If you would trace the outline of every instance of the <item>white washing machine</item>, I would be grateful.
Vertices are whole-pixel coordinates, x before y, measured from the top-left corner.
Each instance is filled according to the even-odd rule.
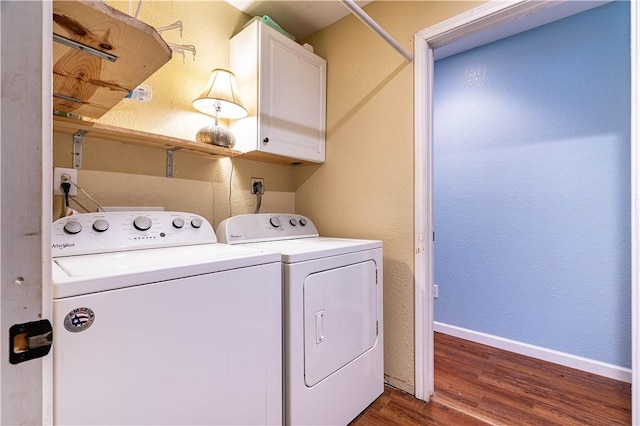
[[[289,425],[346,425],[383,393],[383,326],[382,241],[329,238],[319,237],[317,229],[309,219],[300,215],[278,214],[237,215],[222,222],[217,229],[219,240],[228,244],[248,246],[281,252],[284,292],[285,382],[285,423]]]
[[[53,356],[54,370],[54,423],[58,425],[84,424],[119,425],[204,424],[249,425],[282,423],[282,294],[280,255],[258,249],[218,244],[212,226],[200,216],[175,212],[109,212],[74,215],[55,221],[52,231],[54,336]]]

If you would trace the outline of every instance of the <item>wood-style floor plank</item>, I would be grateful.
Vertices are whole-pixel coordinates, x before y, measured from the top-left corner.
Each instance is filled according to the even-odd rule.
[[[442,334],[436,332],[434,357],[435,365],[435,393],[430,403],[420,401],[399,390],[386,386],[383,395],[350,424],[354,426],[411,425],[521,425],[596,426],[629,425],[631,421],[631,384],[617,381]]]

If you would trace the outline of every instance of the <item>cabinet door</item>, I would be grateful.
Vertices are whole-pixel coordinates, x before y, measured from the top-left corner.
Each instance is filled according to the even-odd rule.
[[[297,45],[292,45],[291,41],[272,31],[264,31],[262,41],[262,54],[260,76],[261,95],[259,112],[260,116],[260,150],[274,154],[320,162],[325,162],[326,72],[326,61]]]

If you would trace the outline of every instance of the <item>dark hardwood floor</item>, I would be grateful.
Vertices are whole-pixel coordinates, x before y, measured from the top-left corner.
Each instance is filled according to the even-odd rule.
[[[399,390],[386,386],[384,394],[350,424],[354,426],[401,425],[574,425],[631,425],[631,384],[621,382],[445,335],[436,332],[435,339],[435,393],[429,404],[418,400]]]

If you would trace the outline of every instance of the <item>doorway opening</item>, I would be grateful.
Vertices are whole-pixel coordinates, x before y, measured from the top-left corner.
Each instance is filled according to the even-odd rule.
[[[432,296],[433,280],[433,170],[433,135],[434,113],[432,96],[434,85],[434,62],[438,55],[456,53],[580,12],[584,10],[570,10],[571,6],[586,5],[582,2],[568,2],[552,8],[549,3],[528,4],[521,2],[507,5],[490,3],[419,33],[416,37],[416,62],[415,66],[416,110],[416,277],[416,397],[427,400],[433,391],[433,313],[434,305]],[[638,281],[637,276],[637,226],[632,227],[632,288],[634,301],[632,323],[636,324],[638,317],[635,301]],[[631,167],[633,201],[637,199],[637,191],[635,187],[637,140],[637,122],[633,113],[631,139],[632,150]],[[636,81],[632,80],[632,112],[637,108]],[[631,24],[632,39],[637,40],[637,25]],[[632,48],[632,70],[637,60],[634,44]],[[636,205],[632,202],[632,218],[637,218]],[[637,7],[632,5],[631,15],[637,17]],[[634,343],[633,366],[636,367],[635,344]],[[601,5],[588,3],[589,8]],[[637,405],[634,400],[634,420]],[[637,374],[637,367],[633,368],[633,375]],[[498,35],[503,30],[511,33]],[[633,70],[631,79],[637,79]]]

